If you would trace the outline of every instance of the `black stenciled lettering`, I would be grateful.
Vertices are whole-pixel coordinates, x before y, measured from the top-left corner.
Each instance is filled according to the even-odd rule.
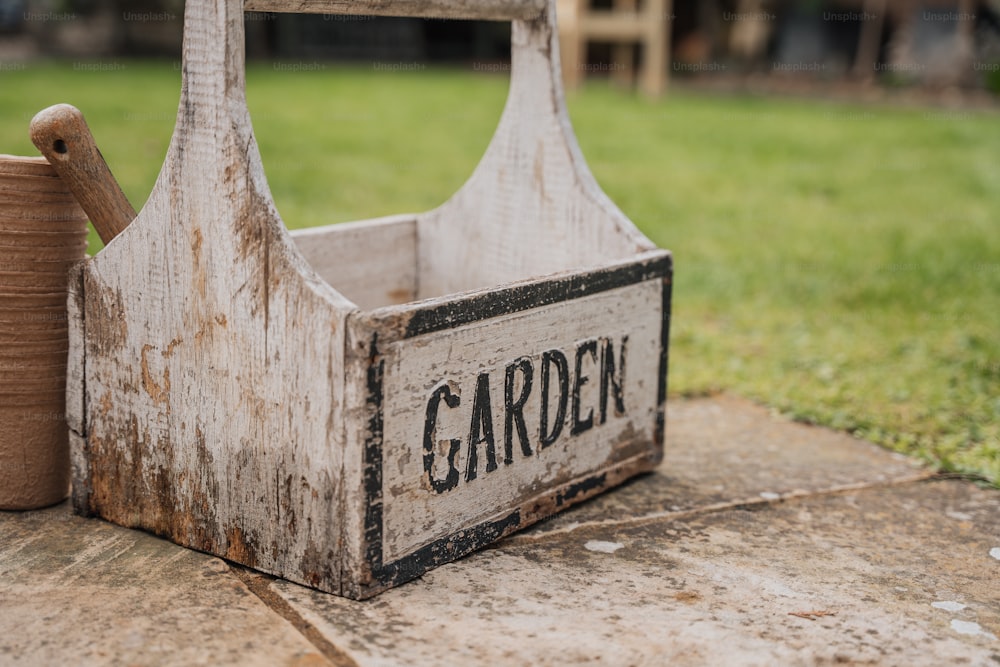
[[[541,395],[540,418],[540,434],[539,445],[541,449],[547,448],[557,440],[563,428],[567,412],[569,372],[568,360],[561,351],[555,349],[543,352],[541,366]],[[552,421],[552,430],[549,432],[549,413],[551,378],[551,369],[554,365],[558,379],[558,405],[555,417]]]
[[[533,367],[530,358],[522,357],[507,366],[505,380],[505,410],[504,463],[509,466],[513,461],[513,442],[514,428],[516,427],[521,449],[524,456],[529,456],[533,454],[527,431],[523,410],[532,389]],[[515,380],[518,370],[522,374],[523,380],[521,391],[517,399],[514,398]]]
[[[459,482],[459,472],[455,463],[456,457],[460,451],[461,439],[450,439],[449,451],[447,457],[449,469],[446,478],[442,480],[434,479],[433,473],[435,456],[434,451],[437,416],[440,403],[443,399],[447,407],[454,409],[460,405],[460,397],[452,393],[448,385],[444,384],[435,389],[428,400],[425,417],[423,465],[426,478],[436,493],[443,493],[456,487]]]
[[[616,367],[612,340],[607,338],[602,339],[602,358],[600,384],[600,423],[605,424],[607,417],[608,395],[610,389],[614,399],[614,408],[616,416],[621,416],[625,414],[624,395],[623,389],[625,380],[626,352],[628,338],[626,334],[622,340],[617,367],[617,379],[616,376]]]
[[[573,403],[571,435],[577,435],[586,431],[593,427],[593,408],[590,408],[585,419],[581,419],[581,388],[589,382],[589,377],[582,373],[583,358],[588,352],[596,364],[597,360],[597,339],[590,339],[578,345],[575,356],[575,379],[573,387]]]
[[[480,373],[477,380],[477,385],[474,398],[469,436],[469,452],[465,478],[467,482],[477,478],[478,456],[478,444],[485,442],[487,460],[486,473],[491,472],[497,469],[497,464],[488,373]]]

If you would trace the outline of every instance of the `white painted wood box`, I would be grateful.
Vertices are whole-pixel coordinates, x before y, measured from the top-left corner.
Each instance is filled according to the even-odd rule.
[[[129,227],[72,276],[69,402],[76,511],[156,533],[178,543],[336,594],[362,599],[397,585],[654,467],[662,457],[672,256],[652,245],[598,188],[582,159],[567,118],[560,83],[554,9],[545,0],[362,0],[249,0],[246,9],[513,19],[513,58],[510,97],[488,152],[466,185],[442,207],[426,213],[288,233],[272,202],[245,103],[243,10],[239,0],[190,0],[186,3],[182,92],[175,134],[151,198]]]

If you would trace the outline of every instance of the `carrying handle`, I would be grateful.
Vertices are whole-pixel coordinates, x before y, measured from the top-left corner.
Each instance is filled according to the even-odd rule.
[[[246,102],[244,9],[287,11],[499,18],[531,16],[512,20],[510,89],[504,112],[487,152],[466,184],[443,206],[420,216],[420,261],[427,266],[434,253],[478,258],[487,248],[499,248],[505,257],[516,257],[512,238],[546,249],[548,259],[538,263],[529,256],[498,272],[489,258],[479,257],[467,275],[440,281],[422,278],[420,296],[444,294],[592,264],[653,247],[599,188],[579,151],[566,111],[561,82],[555,0],[187,0],[185,7],[181,98],[174,132],[161,173],[146,205],[122,236],[169,238],[175,245],[169,256],[181,256],[190,247],[201,248],[204,261],[210,248],[218,263],[253,257],[246,271],[274,277],[279,260],[316,284],[324,284],[300,255],[272,200]],[[129,245],[112,244],[102,252],[126,253]],[[455,233],[456,221],[467,221],[461,234]]]
[[[341,15],[387,16],[423,18],[484,20],[506,21],[537,19],[547,6],[545,0],[246,0],[244,7],[246,11],[268,12],[311,13]]]

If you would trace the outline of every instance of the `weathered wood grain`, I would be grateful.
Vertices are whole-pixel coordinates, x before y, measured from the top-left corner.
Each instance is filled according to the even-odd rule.
[[[236,2],[190,2],[186,8],[184,82],[177,125],[164,166],[149,201],[134,223],[85,266],[84,277],[85,310],[86,424],[91,492],[79,509],[160,534],[184,544],[326,589],[340,590],[339,562],[344,406],[342,373],[346,314],[356,308],[319,278],[297,252],[271,202],[245,105],[241,5]]]
[[[416,299],[418,277],[416,252],[417,242],[417,229],[415,216],[405,215],[354,223],[348,223],[293,231],[291,235],[304,258],[323,279],[361,308],[366,310],[388,305],[404,303]]]
[[[234,0],[191,0],[186,4],[182,95],[175,133],[153,195],[131,225],[82,268],[74,286],[71,371],[83,389],[71,394],[76,508],[333,593],[361,598],[374,595],[652,467],[661,455],[671,266],[669,253],[655,249],[596,187],[573,140],[559,88],[551,7],[538,20],[515,23],[512,97],[486,157],[461,192],[435,212],[288,233],[274,208],[254,140],[244,93],[242,5]],[[472,478],[468,451],[452,460],[467,484],[445,488],[451,469],[443,443],[461,437],[478,443],[480,462]],[[451,388],[461,405],[441,409],[427,440],[429,405],[442,386]],[[550,397],[543,426],[541,395],[543,367]],[[491,428],[496,468],[485,450]],[[506,460],[506,434],[513,433],[511,463]],[[526,389],[527,373],[534,373],[535,394]]]

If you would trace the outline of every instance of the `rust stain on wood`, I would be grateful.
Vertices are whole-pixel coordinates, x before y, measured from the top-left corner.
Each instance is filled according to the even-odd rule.
[[[149,352],[153,350],[154,346],[147,344],[143,346],[141,353],[141,366],[143,387],[155,404],[166,406],[168,415],[170,412],[170,372],[169,368],[165,368],[163,372],[163,382],[162,386],[154,379],[149,368]]]
[[[251,567],[255,567],[257,560],[255,548],[248,540],[242,529],[237,526],[233,526],[226,530],[227,547],[225,554],[225,558],[234,561],[245,564]]]

